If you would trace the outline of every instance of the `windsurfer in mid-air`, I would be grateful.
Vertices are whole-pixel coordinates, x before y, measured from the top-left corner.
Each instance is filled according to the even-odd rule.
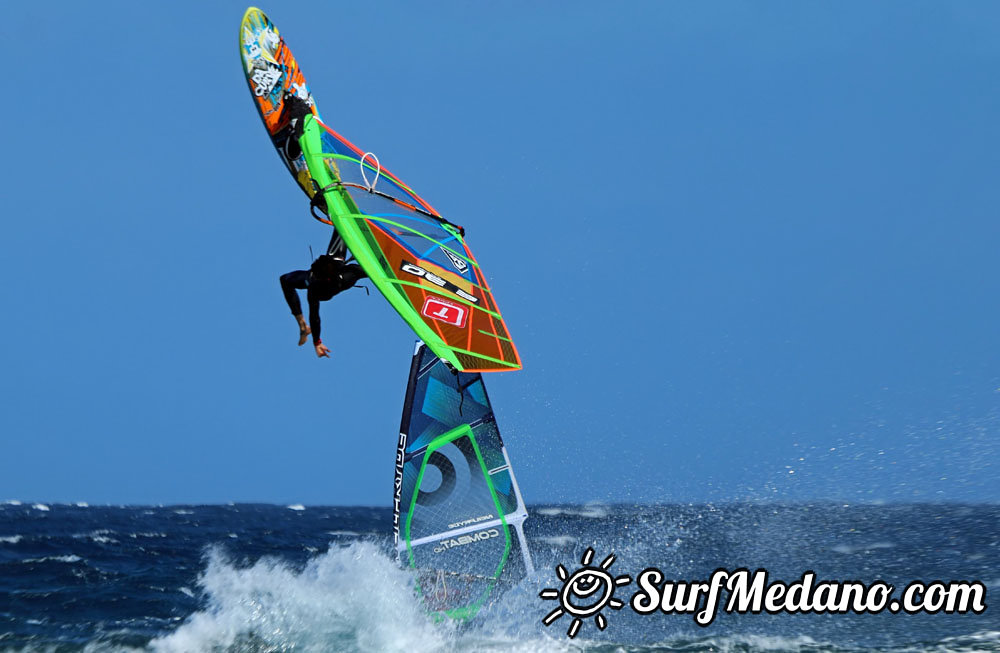
[[[322,342],[319,303],[330,299],[344,290],[353,286],[362,278],[367,276],[358,264],[347,262],[348,248],[335,230],[326,254],[319,256],[312,264],[309,270],[298,270],[287,273],[280,277],[281,286],[288,305],[299,326],[299,346],[303,345],[311,333],[317,357],[329,357],[330,350]],[[301,136],[305,116],[311,113],[310,105],[294,93],[287,93],[284,99],[285,109],[289,115],[289,128],[284,150],[289,160],[297,158],[301,152],[298,141]],[[309,309],[309,324],[305,322],[297,290],[306,289]]]
[[[300,335],[298,345],[303,345],[311,333],[317,357],[329,357],[330,350],[322,343],[319,305],[321,301],[327,301],[344,290],[352,287],[366,275],[357,263],[347,263],[346,258],[347,249],[339,235],[335,233],[327,253],[318,257],[312,264],[309,270],[298,270],[287,273],[280,277],[281,286],[288,305],[299,326]],[[309,309],[309,324],[305,322],[297,290],[306,289]]]

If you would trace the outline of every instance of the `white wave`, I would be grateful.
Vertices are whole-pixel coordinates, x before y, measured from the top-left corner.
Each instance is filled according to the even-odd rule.
[[[548,536],[536,538],[539,542],[560,548],[574,545],[577,541],[577,537],[566,535],[559,535],[557,536]]]
[[[76,502],[75,505],[77,507],[84,508],[88,508],[89,504],[86,502]]]
[[[566,627],[550,629],[542,626],[538,595],[541,579],[534,577],[518,584],[493,605],[488,605],[472,624],[461,625],[449,620],[438,623],[425,612],[413,589],[413,577],[372,542],[354,542],[312,557],[303,570],[277,559],[261,559],[249,568],[232,562],[217,548],[211,551],[198,588],[189,594],[203,599],[206,604],[169,634],[153,640],[148,646],[149,653],[186,653],[190,651],[228,651],[377,652],[486,651],[493,652],[565,652],[585,650],[589,645],[565,637]]]
[[[842,544],[831,547],[832,552],[851,555],[857,553],[880,549],[888,549],[895,548],[895,544],[888,542],[877,542],[872,544],[850,545]]]
[[[11,500],[6,500],[2,503],[6,505],[17,506],[21,506],[22,502],[18,500],[13,499]]]
[[[294,511],[303,511],[306,509],[304,505],[300,504],[291,504],[293,505],[288,505],[287,508]]]
[[[69,563],[73,563],[81,561],[81,557],[71,554],[70,555],[52,556],[48,556],[40,558],[35,558],[27,559],[20,561],[23,563],[58,562]]]
[[[597,504],[592,504],[574,508],[566,507],[562,508],[556,507],[542,508],[532,511],[540,515],[549,516],[557,516],[561,515],[600,519],[606,518],[609,514],[607,507]]]
[[[115,534],[115,531],[107,529],[99,529],[86,533],[78,533],[71,535],[75,539],[88,539],[96,543],[118,543],[118,540],[109,536]]]
[[[828,651],[837,647],[827,643],[818,641],[809,636],[803,635],[794,636],[743,634],[739,635],[723,635],[711,636],[697,640],[697,646],[692,650],[731,651],[776,651],[787,652],[791,651],[816,652]],[[669,650],[680,650],[671,646],[675,642],[664,642],[665,647]],[[687,648],[687,640],[684,647]]]
[[[44,511],[46,512],[50,510],[49,506],[46,505],[41,503],[35,503],[37,504],[33,504],[32,508],[33,508],[40,511]]]
[[[23,539],[23,535],[14,535],[12,536],[0,536],[0,543],[15,544],[19,543]]]
[[[304,570],[298,571],[278,560],[262,559],[249,568],[237,568],[217,549],[210,552],[207,567],[199,579],[199,585],[209,599],[207,608],[192,615],[175,632],[150,642],[150,649],[157,653],[166,653],[241,648],[241,644],[252,640],[275,650],[436,651],[447,647],[447,635],[455,629],[449,624],[434,626],[413,596],[412,577],[370,543],[355,543],[348,547],[331,550],[310,560]]]
[[[194,514],[194,511],[185,509],[175,509],[173,514],[184,515],[190,515]]]
[[[326,534],[334,536],[359,537],[360,537],[360,533],[352,531],[344,530],[336,530],[334,531],[326,531]]]
[[[991,630],[989,631],[979,631],[969,635],[965,636],[966,639],[983,642],[1000,642],[1000,631],[995,631]],[[944,641],[948,641],[953,638],[945,638]]]
[[[557,516],[565,513],[561,508],[540,508],[533,511],[533,512],[540,515],[547,516]]]
[[[195,595],[195,594],[190,588],[186,587],[180,587],[179,590],[182,593],[194,599]]]
[[[935,648],[929,650],[951,653],[961,653],[979,651],[995,651],[1000,643],[1000,631],[990,630],[988,631],[979,631],[966,635],[962,635],[943,638]]]

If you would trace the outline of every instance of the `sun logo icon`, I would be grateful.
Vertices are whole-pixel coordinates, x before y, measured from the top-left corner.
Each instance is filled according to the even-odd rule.
[[[556,574],[563,583],[562,589],[546,588],[540,592],[539,597],[545,600],[560,600],[560,605],[543,618],[543,624],[548,627],[566,612],[573,617],[567,632],[568,638],[575,638],[584,620],[594,615],[594,623],[601,632],[607,627],[607,621],[601,611],[606,605],[618,611],[625,605],[621,600],[614,598],[615,587],[628,584],[632,581],[628,575],[612,577],[608,570],[616,559],[614,554],[609,555],[596,567],[591,565],[594,553],[593,549],[588,547],[581,558],[582,567],[570,575],[560,563],[556,568]]]

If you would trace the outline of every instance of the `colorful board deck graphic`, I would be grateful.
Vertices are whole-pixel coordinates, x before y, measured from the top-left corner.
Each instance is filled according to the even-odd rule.
[[[310,179],[307,167],[300,151],[292,152],[291,158],[286,150],[290,128],[284,100],[287,93],[293,93],[308,103],[314,113],[318,115],[311,93],[297,62],[275,26],[259,8],[251,7],[245,12],[240,29],[240,49],[245,75],[259,113],[281,159],[304,191],[311,197],[315,194],[315,188]]]
[[[460,619],[470,619],[493,597],[534,570],[522,528],[527,513],[480,373],[454,373],[422,343],[418,342],[411,367],[398,444],[394,489],[394,531],[397,553],[401,561],[415,571],[417,590],[429,611]]]

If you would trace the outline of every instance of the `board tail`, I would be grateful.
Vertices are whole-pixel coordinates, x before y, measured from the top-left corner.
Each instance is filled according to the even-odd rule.
[[[534,570],[522,527],[528,515],[480,373],[456,372],[421,342],[416,343],[401,424],[396,461],[394,492],[394,537],[399,560],[416,572],[417,590],[429,611],[460,619],[471,619],[493,597]]]

